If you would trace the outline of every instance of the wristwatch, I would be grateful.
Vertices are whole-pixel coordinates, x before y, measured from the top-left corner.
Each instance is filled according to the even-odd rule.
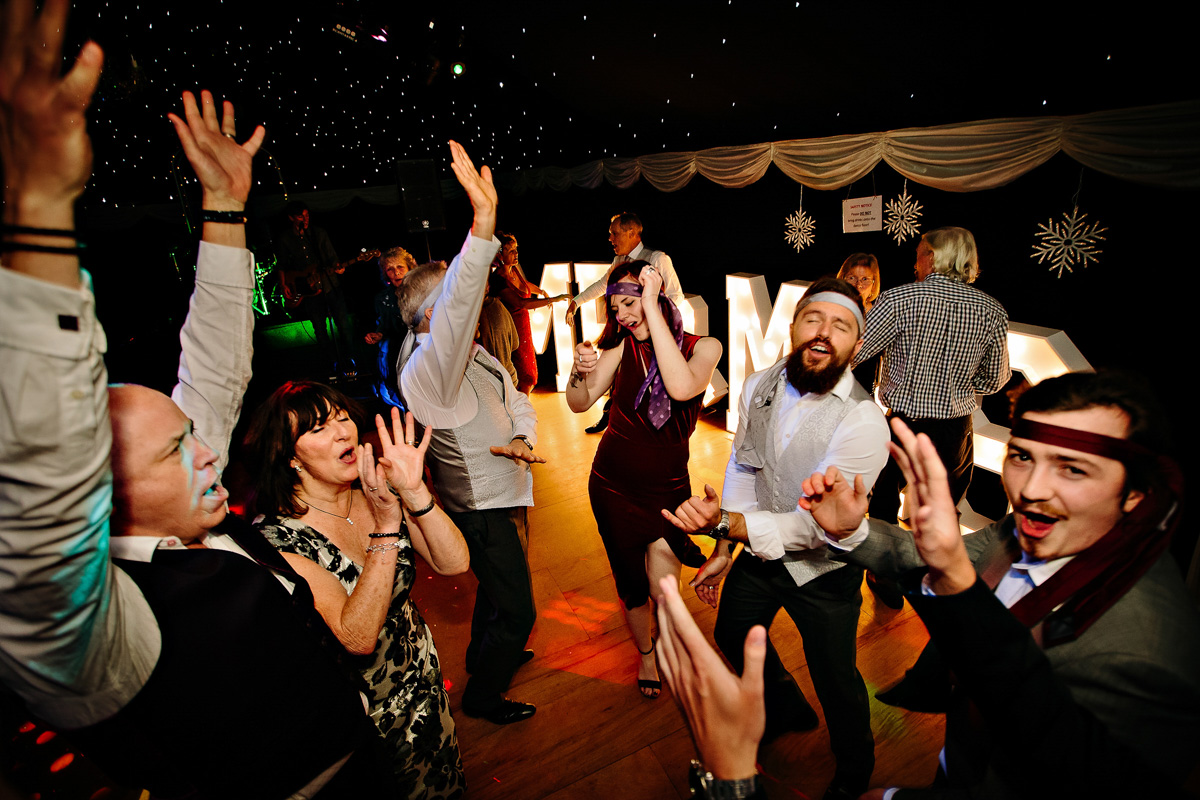
[[[730,517],[729,513],[725,510],[721,509],[720,519],[717,525],[713,528],[704,534],[716,540],[724,540],[729,538],[731,526]]]
[[[522,434],[517,435],[512,437],[512,441],[519,440],[523,441],[527,446],[531,452],[535,449],[527,436]]]
[[[725,780],[716,779],[698,760],[692,759],[690,763],[689,786],[694,796],[714,800],[758,800],[766,797],[759,774],[747,779]]]

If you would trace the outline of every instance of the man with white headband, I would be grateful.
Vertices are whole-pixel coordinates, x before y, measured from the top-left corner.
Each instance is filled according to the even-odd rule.
[[[867,538],[858,535],[867,502],[866,488],[831,470],[804,481],[805,505],[831,538],[851,550],[840,557],[900,581],[957,684],[946,709],[946,737],[937,781],[932,792],[888,791],[884,797],[1174,797],[1200,774],[1200,617],[1167,547],[1183,512],[1183,473],[1163,452],[1175,431],[1141,379],[1123,373],[1071,373],[1041,382],[1019,396],[1001,479],[1014,513],[974,533],[961,536],[946,472],[929,438],[894,420],[893,427],[904,449],[891,448],[920,498],[911,532],[871,519]]]
[[[688,533],[704,533],[718,540],[712,556],[692,583],[701,599],[716,607],[718,583],[727,575],[714,632],[717,643],[738,673],[742,670],[743,642],[753,625],[769,626],[781,606],[792,617],[802,637],[810,675],[824,712],[838,769],[825,798],[856,797],[867,788],[875,761],[867,692],[855,660],[863,570],[831,560],[821,527],[798,505],[803,477],[833,466],[872,485],[886,461],[889,434],[883,414],[847,369],[862,344],[864,306],[855,287],[835,278],[821,278],[810,287],[795,312],[791,330],[792,352],[771,367],[747,378],[739,402],[739,425],[725,477],[724,501],[707,485],[705,498],[693,497],[667,517]],[[768,641],[764,676],[767,713],[766,741],[789,731],[812,730],[819,720]],[[732,561],[733,549],[739,541],[749,552]]]
[[[443,506],[465,537],[470,553],[471,567],[479,581],[466,660],[471,677],[463,692],[462,711],[503,725],[532,717],[535,706],[503,697],[517,669],[533,655],[524,648],[536,617],[527,558],[527,509],[533,505],[531,464],[545,461],[532,452],[536,442],[536,414],[527,396],[517,390],[504,366],[474,342],[490,266],[501,242],[494,236],[497,197],[488,166],[477,171],[461,146],[451,141],[454,171],[475,209],[473,226],[460,252],[446,270],[439,264],[422,265],[406,275],[397,295],[400,314],[409,330],[398,359],[399,396],[422,425],[435,428],[427,457]]]

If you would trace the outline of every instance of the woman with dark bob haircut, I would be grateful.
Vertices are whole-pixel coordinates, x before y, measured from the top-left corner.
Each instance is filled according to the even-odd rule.
[[[411,412],[402,426],[398,409],[393,408],[390,433],[379,415],[375,419],[381,445],[377,462],[371,444],[359,445],[357,418],[362,414],[354,401],[329,386],[308,382],[288,382],[281,387],[257,410],[246,444],[258,465],[257,526],[311,587],[316,608],[361,671],[371,716],[394,755],[394,770],[403,798],[454,798],[463,794],[464,781],[454,725],[432,636],[409,595],[415,576],[414,551],[440,574],[460,574],[469,567],[468,551],[459,530],[436,504],[422,479],[431,430],[417,444]]]
[[[674,509],[692,495],[688,470],[689,440],[698,420],[704,394],[723,349],[717,340],[683,333],[681,313],[661,291],[662,276],[645,260],[615,266],[607,280],[608,311],[606,325],[598,343],[601,354],[587,341],[576,347],[575,367],[566,392],[567,403],[576,414],[588,410],[611,386],[613,398],[609,424],[597,449],[589,483],[591,503],[636,647],[639,651],[638,686],[644,697],[656,698],[661,691],[651,630],[650,588],[667,576],[679,580],[682,562],[698,568],[705,559],[695,544],[662,516],[661,509]]]

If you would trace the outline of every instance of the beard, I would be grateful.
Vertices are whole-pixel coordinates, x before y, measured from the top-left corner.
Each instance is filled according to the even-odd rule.
[[[800,393],[826,394],[833,389],[845,371],[851,359],[851,352],[839,353],[830,341],[820,337],[816,337],[794,349],[788,358],[786,365],[786,374],[788,382]],[[817,342],[821,342],[829,348],[832,357],[823,365],[818,367],[811,367],[804,363],[803,358],[809,347]]]

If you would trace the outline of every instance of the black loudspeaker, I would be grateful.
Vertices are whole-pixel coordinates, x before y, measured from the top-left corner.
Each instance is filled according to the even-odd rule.
[[[436,171],[435,160],[397,160],[396,165],[397,178],[408,232],[439,231],[446,229],[440,183]]]

